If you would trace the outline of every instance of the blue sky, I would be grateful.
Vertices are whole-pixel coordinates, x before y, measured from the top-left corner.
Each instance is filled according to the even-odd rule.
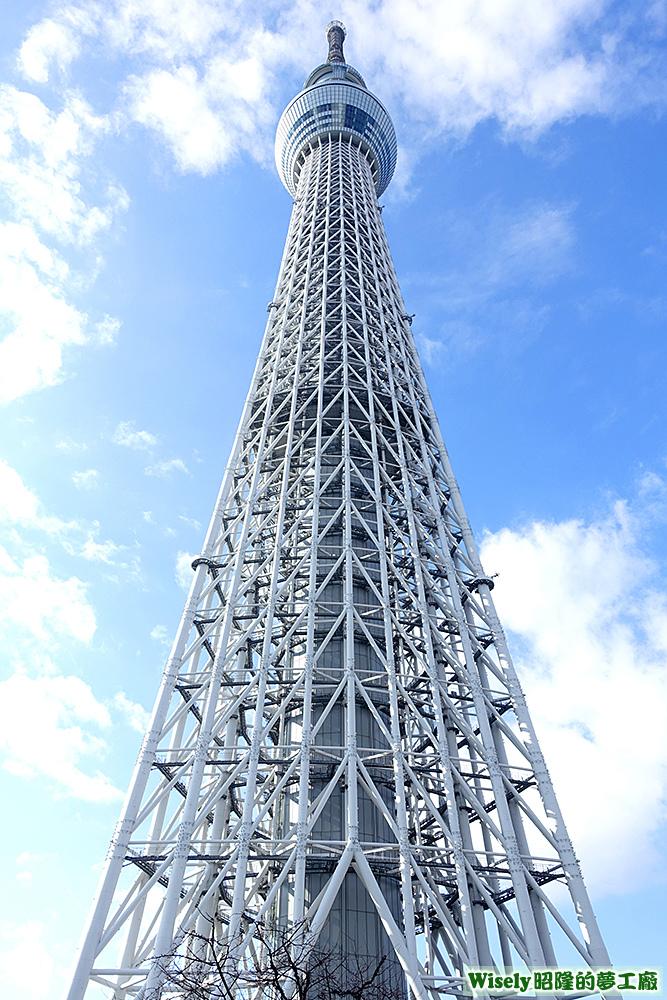
[[[59,997],[81,931],[170,642],[240,414],[271,300],[292,204],[273,167],[273,137],[280,112],[325,53],[324,26],[334,16],[348,25],[347,56],[392,113],[401,147],[396,178],[383,198],[385,224],[434,401],[488,572],[499,572],[496,593],[556,786],[614,961],[634,966],[664,964],[667,752],[667,431],[665,115],[667,6],[663,0],[629,4],[590,0],[394,0],[241,4],[219,0],[83,0],[53,4],[8,4],[0,52],[0,258],[0,572],[2,800],[7,811],[0,849],[4,884],[0,984],[16,1000]]]

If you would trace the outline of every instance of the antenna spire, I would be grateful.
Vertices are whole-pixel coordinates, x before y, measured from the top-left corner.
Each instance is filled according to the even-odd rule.
[[[332,63],[337,62],[344,63],[345,59],[343,51],[343,43],[346,36],[346,29],[343,23],[337,20],[332,20],[327,26],[326,31],[326,35],[329,45],[329,50],[327,58],[327,62]]]

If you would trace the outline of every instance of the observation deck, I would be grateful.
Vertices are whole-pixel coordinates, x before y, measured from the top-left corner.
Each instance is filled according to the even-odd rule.
[[[361,74],[343,59],[344,25],[333,20],[327,27],[329,50],[327,61],[314,69],[305,81],[303,89],[287,106],[278,124],[275,148],[276,165],[282,181],[293,197],[296,193],[300,172],[309,150],[323,137],[348,139],[360,147],[369,160],[378,196],[385,191],[391,180],[396,165],[397,145],[393,123],[382,103],[368,90]]]

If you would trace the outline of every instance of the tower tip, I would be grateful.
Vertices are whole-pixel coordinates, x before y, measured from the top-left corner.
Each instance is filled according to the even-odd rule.
[[[326,35],[329,45],[329,50],[327,60],[328,63],[339,62],[344,63],[345,59],[343,51],[343,43],[346,36],[346,29],[343,23],[337,20],[332,20],[327,26],[326,31]]]

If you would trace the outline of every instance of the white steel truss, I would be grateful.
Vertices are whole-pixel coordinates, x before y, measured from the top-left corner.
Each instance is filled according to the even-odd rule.
[[[608,959],[503,635],[432,407],[385,236],[368,152],[354,138],[328,134],[312,142],[301,170],[281,271],[251,389],[175,642],[112,845],[68,998],[81,1000],[90,983],[105,985],[114,999],[160,997],[170,956],[200,932],[232,962],[256,964],[275,928],[302,929],[306,939],[372,956],[385,949],[392,957],[388,967],[421,1000],[459,991],[464,966],[550,966],[557,962],[552,937],[562,935],[588,965],[607,965]]]

